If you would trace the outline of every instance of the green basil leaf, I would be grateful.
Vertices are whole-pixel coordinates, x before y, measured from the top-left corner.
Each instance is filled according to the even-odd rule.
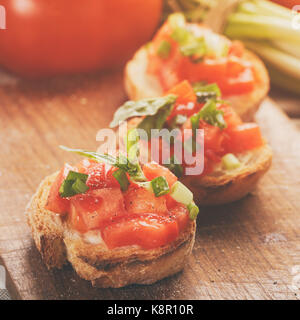
[[[175,103],[177,96],[173,95],[168,95],[163,97],[157,98],[150,98],[144,99],[137,101],[128,101],[123,105],[115,112],[113,120],[110,124],[110,127],[113,128],[118,126],[120,122],[124,121],[132,117],[139,116],[153,116],[157,114],[161,109],[165,107],[169,107]]]
[[[217,109],[217,101],[214,99],[209,99],[205,104],[201,110],[196,114],[191,117],[192,128],[193,130],[194,131],[199,128],[199,123],[200,119],[201,119],[210,124],[214,126],[216,126],[222,129],[226,128],[227,125],[223,117],[224,113],[222,110]]]
[[[167,118],[171,113],[174,105],[173,103],[169,103],[164,106],[158,110],[156,114],[150,116],[146,116],[139,124],[137,128],[145,130],[149,138],[150,136],[151,138],[151,129],[158,129],[158,130],[162,129],[165,123]]]
[[[197,82],[193,84],[193,88],[195,93],[197,97],[197,101],[200,103],[205,103],[207,100],[212,99],[216,99],[221,96],[221,92],[217,84],[215,83],[207,85],[206,85],[201,82]]]

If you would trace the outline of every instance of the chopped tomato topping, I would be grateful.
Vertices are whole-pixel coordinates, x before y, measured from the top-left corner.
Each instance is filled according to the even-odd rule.
[[[79,163],[78,167],[78,171],[82,173],[88,174],[89,176],[86,183],[87,185],[90,189],[94,189],[114,187],[119,187],[119,184],[117,180],[113,177],[112,173],[117,169],[106,164],[97,162],[89,159],[85,159]]]
[[[161,216],[155,215],[149,215],[130,219],[126,218],[118,222],[111,224],[102,230],[102,237],[109,249],[113,249],[122,246],[139,245],[146,249],[153,249],[167,244],[173,241],[177,238],[179,232],[176,220]]]
[[[167,211],[166,200],[164,196],[159,197],[155,197],[153,193],[141,187],[138,188],[134,187],[130,187],[125,193],[124,197],[126,210],[131,213],[134,214],[154,213],[165,214]]]
[[[261,147],[264,143],[259,126],[255,123],[245,123],[240,125],[239,125],[234,128],[227,133],[228,137],[226,141],[226,149],[230,152],[241,152],[252,149],[256,148]]]
[[[151,48],[149,52],[148,67],[147,72],[156,76],[159,80],[164,91],[168,91],[175,86],[184,80],[191,82],[205,81],[209,83],[217,83],[225,96],[230,95],[242,94],[252,91],[257,80],[252,65],[250,61],[245,60],[244,55],[244,47],[241,42],[237,41],[232,42],[228,41],[229,45],[228,53],[223,56],[219,57],[211,53],[207,53],[203,58],[198,61],[193,61],[188,57],[184,56],[180,50],[180,46],[172,37],[173,29],[167,20],[157,33],[153,39]],[[160,57],[157,53],[159,47],[163,41],[167,41],[170,45],[170,51],[168,57]],[[189,31],[195,34],[203,34],[204,27],[196,24],[187,23],[186,26]]]
[[[66,214],[69,210],[69,208],[70,204],[68,199],[60,197],[59,192],[60,187],[63,181],[67,176],[70,170],[75,170],[74,168],[67,164],[66,163],[59,173],[52,185],[49,194],[46,206],[45,207],[46,209],[56,213],[62,214]]]
[[[71,198],[71,218],[70,222],[73,228],[79,231],[97,229],[106,224],[111,222],[118,217],[122,216],[126,214],[124,204],[124,199],[120,188],[104,188],[102,189],[92,190],[85,194],[80,194],[75,196]]]
[[[186,225],[188,224],[189,218],[189,213],[187,207],[181,204],[179,204],[177,203],[170,211],[170,215],[172,215],[176,218],[179,230],[179,232],[185,229]]]
[[[196,103],[196,96],[192,86],[191,85],[187,80],[185,80],[180,83],[168,91],[166,94],[173,94],[178,96],[176,102],[176,103],[180,104],[184,104],[192,102]]]
[[[162,166],[155,162],[151,162],[146,164],[143,166],[143,171],[147,179],[150,181],[157,177],[161,176],[165,177],[170,187],[178,180],[176,176],[168,169],[167,168]]]

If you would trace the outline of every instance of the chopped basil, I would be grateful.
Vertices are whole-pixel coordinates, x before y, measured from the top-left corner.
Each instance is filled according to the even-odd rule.
[[[159,56],[163,59],[167,59],[169,56],[171,48],[171,46],[170,42],[169,42],[165,40],[163,40],[160,44],[157,50],[157,52],[158,56]]]
[[[151,135],[151,129],[158,129],[158,130],[162,129],[166,121],[167,117],[171,114],[174,104],[173,102],[167,104],[159,109],[156,114],[147,116],[139,123],[138,128],[141,129],[145,130],[149,138]]]
[[[73,171],[69,171],[68,175],[64,181],[62,183],[59,189],[59,193],[61,197],[71,197],[77,194],[85,193],[89,188],[86,184],[86,183],[88,176],[87,174],[80,173]]]
[[[221,92],[217,84],[213,83],[213,84],[206,85],[201,82],[197,82],[193,84],[194,91],[197,97],[197,101],[200,103],[205,103],[207,100],[212,99],[216,99],[221,96]]]
[[[173,106],[178,96],[172,95],[168,95],[163,97],[157,98],[150,98],[144,99],[137,101],[128,101],[117,110],[114,115],[113,121],[110,123],[110,127],[113,128],[119,125],[119,123],[128,119],[132,117],[139,116],[145,116],[149,117],[157,115],[164,107],[168,110]],[[162,115],[158,115],[160,116],[155,118],[158,118]]]
[[[182,177],[183,173],[183,168],[178,162],[175,156],[174,155],[170,158],[169,162],[171,163],[167,164],[164,164],[165,168],[166,167],[174,174],[179,178]]]
[[[205,104],[201,110],[196,114],[191,117],[191,120],[193,132],[195,132],[195,130],[199,128],[199,123],[200,119],[201,119],[210,124],[214,126],[216,126],[222,129],[226,128],[227,125],[223,117],[224,113],[222,110],[217,109],[217,101],[214,99],[209,99]]]
[[[156,197],[158,197],[166,194],[169,193],[170,189],[167,181],[164,176],[160,176],[155,178],[151,181],[151,183],[152,189]]]
[[[119,169],[114,172],[113,171],[113,175],[119,183],[122,191],[126,191],[128,188],[130,184],[130,183],[128,179],[125,171],[121,169]]]
[[[133,163],[128,160],[128,158],[122,155],[115,157],[105,154],[100,154],[96,152],[92,152],[79,149],[72,149],[67,147],[61,146],[60,147],[64,150],[70,152],[76,153],[82,156],[84,156],[95,160],[99,162],[103,162],[123,170],[129,174],[133,181],[147,181],[139,164],[140,163]]]

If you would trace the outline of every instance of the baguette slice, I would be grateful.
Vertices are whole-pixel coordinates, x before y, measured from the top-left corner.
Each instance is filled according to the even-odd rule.
[[[122,287],[131,284],[150,284],[181,271],[186,263],[186,261],[192,250],[195,237],[196,225],[195,221],[190,221],[186,228],[173,243],[154,249],[148,250],[144,250],[137,246],[131,246],[123,247],[112,250],[108,250],[97,231],[89,232],[83,235],[69,228],[66,220],[57,214],[45,209],[46,204],[51,186],[57,175],[57,173],[45,178],[41,183],[27,207],[26,212],[28,224],[31,228],[34,240],[37,248],[41,254],[42,258],[48,269],[55,268],[62,268],[66,263],[70,262],[77,273],[81,278],[91,281],[93,286],[105,288],[110,287]]]
[[[234,155],[240,160],[241,164],[239,168],[232,170],[224,170],[221,163],[215,167],[213,172],[203,177],[185,176],[180,180],[194,193],[194,200],[200,204],[206,206],[219,205],[236,201],[242,198],[252,191],[261,177],[267,172],[271,165],[272,161],[272,152],[270,147],[266,144],[263,146],[256,149]]]
[[[137,100],[145,98],[162,96],[164,92],[158,80],[154,75],[149,75],[147,72],[148,58],[147,48],[141,47],[136,53],[132,59],[127,64],[125,68],[124,83],[128,97],[132,100]],[[249,121],[253,120],[254,115],[263,100],[267,95],[270,87],[270,83],[268,73],[263,63],[256,55],[251,52],[246,50],[244,56],[245,60],[251,61],[256,71],[257,77],[257,82],[253,91],[249,93],[241,95],[225,96],[224,99],[229,101],[234,109],[241,117],[243,121]]]
[[[180,181],[190,189],[194,196],[194,201],[201,206],[214,206],[233,202],[241,199],[253,190],[261,177],[266,173],[271,166],[272,162],[272,151],[270,146],[266,142],[262,147],[236,154],[235,155],[242,164],[239,168],[232,170],[226,170],[223,168],[221,163],[215,166],[214,171],[211,173],[202,177],[190,175],[181,177]],[[127,131],[138,126],[142,119],[141,117],[132,117],[127,123]],[[151,155],[147,161],[151,161]],[[119,131],[123,132],[124,128]]]

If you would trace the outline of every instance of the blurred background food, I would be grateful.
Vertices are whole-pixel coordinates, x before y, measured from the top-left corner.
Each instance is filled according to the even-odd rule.
[[[231,0],[165,0],[164,5],[164,16],[170,13],[179,11],[183,12],[188,20],[195,22],[203,22],[211,27],[216,31],[221,32],[230,38],[242,40],[246,45],[250,49],[259,55],[264,61],[268,68],[272,83],[289,91],[300,93],[300,19],[294,6],[298,3],[300,6],[300,0],[290,1],[285,1],[247,0],[243,1]],[[281,5],[273,3],[279,2]],[[294,8],[294,10],[288,9],[289,8]]]
[[[0,0],[0,4],[6,8],[7,30],[0,32],[0,66],[4,69],[26,77],[46,77],[59,74],[72,74],[120,67],[127,61],[140,46],[150,41],[160,23],[172,12],[183,12],[188,20],[194,22],[203,22],[219,33],[223,33],[230,38],[242,40],[248,48],[257,53],[264,61],[268,68],[271,78],[272,84],[292,92],[300,93],[300,16],[294,6],[300,4],[300,0],[223,0],[116,0],[112,1],[96,0],[87,0],[83,1],[73,0]]]
[[[83,72],[116,67],[125,62],[134,52],[140,46],[151,38],[161,18],[162,0],[115,0],[111,1],[95,0],[1,0],[0,4],[6,9],[6,17],[7,25],[6,30],[0,32],[0,65],[6,69],[27,77],[36,77],[60,74]]]

